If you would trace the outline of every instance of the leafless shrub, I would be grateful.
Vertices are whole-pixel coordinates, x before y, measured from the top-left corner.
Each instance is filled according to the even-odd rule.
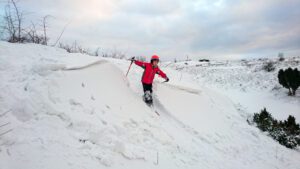
[[[23,17],[23,12],[19,9],[15,0],[9,0],[5,8],[4,13],[5,11],[4,18],[4,26],[2,27],[6,32],[8,35],[7,41],[10,42],[14,43],[23,42],[25,38],[22,35]]]
[[[49,39],[47,36],[47,20],[50,16],[48,15],[44,17],[43,18],[41,28],[42,26],[42,30],[38,30],[36,25],[34,22],[30,22],[30,25],[25,28],[24,20],[25,20],[23,11],[21,11],[17,4],[18,1],[14,0],[8,0],[8,2],[5,7],[4,22],[3,21],[2,31],[2,35],[6,41],[13,43],[34,43],[46,45]]]
[[[30,43],[34,43],[39,44],[47,45],[47,42],[49,38],[46,37],[36,29],[36,25],[32,22],[31,21],[31,26],[23,31],[26,33],[24,37],[24,42]]]
[[[99,52],[100,48],[99,46],[94,52],[93,55],[95,56],[99,56]]]
[[[98,56],[114,58],[119,59],[124,59],[126,55],[124,55],[126,54],[115,49],[109,52],[102,52],[102,54],[100,54],[100,47],[97,47],[94,51],[87,48],[82,47],[82,45],[78,44],[77,41],[75,41],[71,44],[63,43],[60,42],[58,46],[60,48],[64,49],[69,53],[78,53],[85,54],[91,56]]]
[[[80,53],[89,55],[93,56],[95,55],[91,52],[89,52],[89,49],[86,49],[84,48],[75,41],[71,44],[72,45],[61,43],[60,42],[58,47],[66,50],[67,52],[72,53]]]
[[[66,24],[63,28],[60,34],[53,45],[51,46],[56,46],[58,42],[60,43],[58,44],[62,43],[60,42],[59,42],[61,38],[65,31],[67,27],[70,23],[70,22]]]
[[[45,15],[47,16],[44,16],[42,21],[43,33],[43,43],[41,44],[45,45],[49,44],[48,43],[49,37],[48,39],[47,32],[48,25],[47,27],[48,24],[47,23],[48,18],[52,16],[49,15]]]
[[[265,62],[263,65],[262,69],[268,72],[271,72],[275,70],[275,63],[271,61],[267,61],[269,62]]]
[[[103,52],[102,57],[107,57],[119,59],[124,59],[126,56],[126,54],[120,51],[115,48],[109,52],[104,53]]]

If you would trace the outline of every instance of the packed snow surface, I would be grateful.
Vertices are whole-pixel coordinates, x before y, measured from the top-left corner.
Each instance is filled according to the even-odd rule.
[[[254,84],[246,79],[236,79],[242,66],[226,66],[228,71],[236,70],[235,74],[228,74],[223,70],[219,72],[208,64],[203,66],[180,64],[162,64],[161,68],[172,80],[168,83],[164,83],[162,78],[157,77],[154,86],[154,104],[153,108],[148,107],[142,100],[142,86],[140,80],[143,70],[134,65],[126,78],[125,74],[130,62],[123,60],[93,57],[80,54],[70,54],[61,49],[31,44],[12,44],[0,41],[0,169],[47,169],[60,168],[64,169],[135,168],[151,168],[174,169],[178,168],[233,169],[257,169],[276,168],[295,169],[300,168],[300,149],[292,150],[285,148],[252,125],[247,124],[247,120],[252,113],[257,112],[264,106],[269,106],[274,111],[282,105],[287,107],[291,107],[289,113],[299,114],[299,95],[292,99],[285,97],[284,89],[276,89],[277,93],[283,92],[277,96],[267,85],[260,85],[260,90],[253,89]],[[266,93],[261,95],[267,104],[252,102],[248,102],[250,98],[256,99],[255,92],[263,91],[264,86],[268,89]],[[235,86],[245,85],[244,81],[248,81],[246,88]],[[284,114],[281,118],[286,118],[288,114]],[[253,74],[250,69],[249,76]],[[220,81],[215,83],[216,78]]]

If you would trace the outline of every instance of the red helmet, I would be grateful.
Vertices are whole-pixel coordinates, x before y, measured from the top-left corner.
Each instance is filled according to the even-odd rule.
[[[159,60],[159,56],[155,55],[154,54],[151,58],[151,62],[153,60]]]

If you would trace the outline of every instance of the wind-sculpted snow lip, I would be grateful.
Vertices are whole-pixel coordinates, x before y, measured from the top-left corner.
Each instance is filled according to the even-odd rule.
[[[107,61],[103,60],[97,60],[99,61],[95,61],[91,63],[85,64],[87,65],[73,66],[66,66],[63,68],[61,69],[63,70],[67,70],[65,71],[70,70],[79,70],[87,68],[98,65],[108,63]]]

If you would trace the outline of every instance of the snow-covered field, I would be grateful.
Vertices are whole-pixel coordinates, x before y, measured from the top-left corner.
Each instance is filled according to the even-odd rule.
[[[288,90],[282,87],[278,82],[277,74],[280,69],[287,69],[288,67],[297,68],[300,70],[300,57],[293,58],[287,58],[283,61],[278,61],[278,59],[256,59],[240,61],[229,61],[206,63],[196,62],[192,61],[188,62],[171,63],[167,63],[162,66],[171,69],[172,72],[176,72],[173,77],[180,81],[192,81],[201,86],[205,86],[209,88],[224,94],[234,102],[236,108],[250,115],[256,112],[258,112],[265,107],[275,117],[282,120],[286,119],[290,115],[295,116],[297,121],[300,122],[300,90],[297,91],[296,96],[292,97],[288,96]],[[275,70],[271,72],[267,72],[262,69],[263,65],[270,61],[274,63],[275,67]]]
[[[299,93],[293,98],[285,96],[286,90],[277,87],[275,72],[270,74],[257,70],[258,63],[247,69],[241,62],[223,66],[219,65],[202,66],[181,64],[163,64],[162,68],[172,80],[168,83],[164,83],[158,77],[154,85],[155,101],[155,111],[147,106],[142,100],[142,88],[140,81],[142,71],[138,66],[133,66],[128,77],[124,76],[129,64],[128,61],[121,60],[97,58],[79,54],[70,54],[61,49],[31,44],[11,44],[0,41],[0,169],[41,169],[54,168],[73,169],[84,168],[88,169],[99,168],[186,168],[227,169],[280,168],[297,169],[300,165],[300,150],[291,150],[282,146],[255,127],[248,124],[246,120],[251,114],[258,111],[264,106],[278,117],[286,118],[288,114],[294,114],[299,119]],[[259,81],[262,77],[267,77],[268,82]]]

